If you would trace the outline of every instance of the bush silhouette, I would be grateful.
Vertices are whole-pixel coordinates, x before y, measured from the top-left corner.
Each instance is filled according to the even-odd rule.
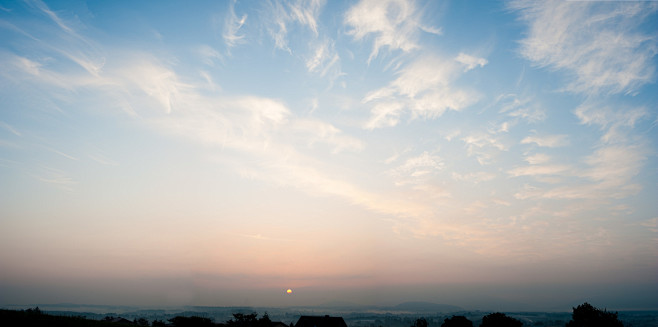
[[[445,319],[443,325],[442,323],[441,327],[473,327],[473,323],[468,319],[464,316],[453,316],[453,317]]]
[[[412,327],[428,327],[428,323],[425,318],[421,318],[417,319]]]
[[[572,320],[567,323],[566,327],[608,327],[623,327],[623,323],[618,320],[617,313],[608,312],[607,310],[601,310],[592,306],[586,302],[574,308],[573,307]]]
[[[509,317],[502,313],[496,312],[498,313],[493,313],[483,317],[482,323],[479,327],[522,327],[523,323],[520,321],[511,317]]]
[[[269,316],[266,312],[261,318],[257,318],[258,314],[256,313],[247,314],[237,313],[233,314],[234,319],[232,319],[226,322],[226,327],[270,327],[271,323]]]

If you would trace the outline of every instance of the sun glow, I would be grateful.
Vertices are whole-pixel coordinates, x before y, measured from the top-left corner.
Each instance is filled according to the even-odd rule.
[[[286,293],[288,294],[292,294],[292,290],[291,289],[287,289]]]

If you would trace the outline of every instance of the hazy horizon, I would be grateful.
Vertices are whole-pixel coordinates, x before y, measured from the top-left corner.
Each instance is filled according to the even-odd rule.
[[[658,127],[657,57],[658,1],[413,1],[409,0],[311,1],[0,1],[0,304],[61,303],[148,305],[291,306],[341,301],[365,305],[391,305],[408,301],[425,301],[474,308],[566,310],[584,302],[613,309],[658,309]]]

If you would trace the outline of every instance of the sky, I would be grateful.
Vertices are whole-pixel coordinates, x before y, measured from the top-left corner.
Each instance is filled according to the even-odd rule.
[[[407,301],[425,301],[484,309],[569,309],[585,301],[610,309],[658,309],[658,85],[658,2],[620,1],[423,1],[389,0],[333,1],[1,1],[0,13],[0,304],[63,303],[146,305],[283,306],[341,303],[391,305]]]

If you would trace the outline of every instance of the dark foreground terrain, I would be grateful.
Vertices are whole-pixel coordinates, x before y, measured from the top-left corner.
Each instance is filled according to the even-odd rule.
[[[260,319],[253,308],[207,307],[188,307],[185,311],[163,310],[135,310],[118,313],[83,312],[54,310],[42,311],[37,307],[24,310],[16,310],[0,309],[0,326],[33,326],[37,327],[64,326],[102,326],[109,327],[132,326],[170,326],[175,327],[198,326],[245,327],[295,327],[301,315],[322,316],[326,313],[342,317],[348,327],[400,327],[505,326],[578,327],[596,326],[597,327],[616,326],[635,327],[658,327],[658,311],[631,311],[613,312],[596,308],[584,303],[570,312],[522,312],[494,313],[479,311],[426,312],[378,311],[356,312],[322,310],[267,308],[266,312]],[[504,316],[507,323],[492,323],[491,316]],[[471,325],[455,325],[457,321],[468,321]],[[335,327],[333,326],[316,326],[320,327]]]

